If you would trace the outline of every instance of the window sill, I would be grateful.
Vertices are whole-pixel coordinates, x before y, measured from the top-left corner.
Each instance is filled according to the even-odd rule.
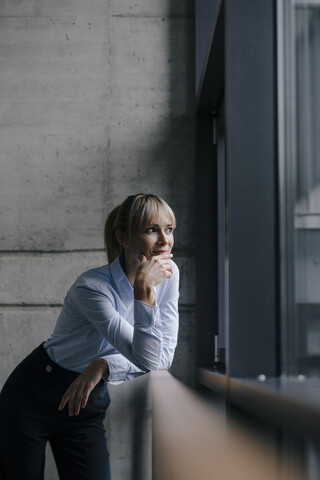
[[[270,378],[260,382],[258,379],[236,378],[232,378],[204,368],[198,368],[198,379],[201,384],[224,396],[232,403],[240,407],[249,413],[260,417],[276,426],[284,427],[307,435],[310,434],[320,437],[320,381],[316,379],[301,379],[288,377],[274,378]]]

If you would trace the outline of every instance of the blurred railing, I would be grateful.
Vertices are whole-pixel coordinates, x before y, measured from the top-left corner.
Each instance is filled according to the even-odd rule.
[[[286,463],[278,454],[276,446],[265,442],[250,430],[239,426],[235,421],[226,419],[224,412],[207,401],[165,371],[151,372],[150,384],[152,400],[153,460],[153,480],[295,480],[306,480],[306,476],[294,462]]]

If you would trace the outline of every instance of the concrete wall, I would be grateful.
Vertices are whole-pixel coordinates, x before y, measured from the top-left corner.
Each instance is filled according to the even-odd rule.
[[[106,213],[129,194],[142,191],[160,194],[171,204],[177,214],[178,224],[176,235],[175,259],[181,269],[181,329],[173,373],[192,385],[194,368],[194,241],[193,62],[193,2],[189,0],[42,0],[0,0],[0,276],[0,384],[4,381],[11,369],[33,348],[50,335],[66,291],[77,275],[86,269],[105,263],[102,234]],[[150,475],[150,463],[141,460],[135,447],[137,426],[145,426],[144,446],[150,454],[149,410],[141,393],[148,379],[143,378],[110,389],[112,400],[106,424],[113,479],[147,479]],[[46,469],[46,480],[57,479],[50,451]],[[130,420],[123,424],[123,415]]]

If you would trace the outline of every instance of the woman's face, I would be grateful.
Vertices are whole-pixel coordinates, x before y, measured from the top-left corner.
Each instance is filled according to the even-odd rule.
[[[154,220],[152,224],[148,225],[141,231],[135,233],[127,243],[123,245],[126,256],[132,259],[136,259],[141,260],[141,253],[148,259],[153,256],[171,252],[174,242],[173,232],[174,228],[169,217],[167,217],[165,213],[159,213]]]

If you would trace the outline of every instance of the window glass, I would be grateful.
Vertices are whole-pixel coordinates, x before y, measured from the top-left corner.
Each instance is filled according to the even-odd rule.
[[[219,114],[215,117],[216,127],[217,161],[218,177],[218,290],[218,334],[215,340],[215,358],[216,366],[221,372],[225,371],[226,353],[226,342],[229,319],[229,299],[228,250],[228,245],[227,241],[228,237],[227,205],[226,184],[226,166],[225,143],[225,132],[224,109],[222,105]]]
[[[282,334],[283,374],[290,375],[320,376],[320,129],[320,0],[301,1],[283,0],[279,15],[279,78],[280,178],[281,230],[282,304]]]

